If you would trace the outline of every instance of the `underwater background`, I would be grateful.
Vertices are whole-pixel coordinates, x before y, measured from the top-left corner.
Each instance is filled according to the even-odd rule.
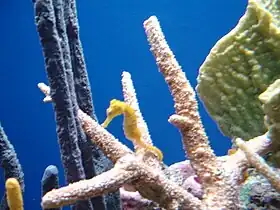
[[[155,145],[163,151],[164,161],[167,165],[184,160],[184,154],[178,130],[168,123],[167,118],[174,112],[172,99],[164,80],[158,70],[147,41],[142,24],[145,19],[152,15],[157,15],[169,45],[193,86],[196,86],[196,78],[198,74],[198,69],[215,43],[235,26],[245,10],[247,2],[243,1],[230,0],[226,1],[222,0],[209,1],[167,0],[156,1],[148,0],[137,1],[131,0],[111,0],[103,1],[85,0],[81,1],[77,0],[77,5],[80,28],[80,35],[84,51],[93,97],[96,114],[100,122],[105,119],[105,111],[111,99],[116,98],[122,100],[121,80],[121,74],[124,70],[130,72],[135,86],[142,113],[148,124],[151,136]],[[34,21],[33,4],[31,0],[1,0],[0,5],[0,15],[1,27],[0,38],[1,42],[0,53],[0,121],[9,139],[14,146],[25,175],[25,189],[24,200],[25,209],[40,209],[41,191],[41,178],[46,167],[51,164],[58,166],[60,173],[60,181],[63,185],[64,180],[56,134],[56,129],[52,105],[43,103],[43,95],[37,87],[37,83],[47,81],[42,52]],[[222,135],[213,121],[207,114],[200,103],[201,116],[212,146],[218,156],[226,154],[231,144],[230,140]],[[122,117],[118,117],[108,128],[118,139],[131,147],[132,143],[125,139],[122,128]],[[4,181],[1,175],[0,180],[0,195],[4,195]]]

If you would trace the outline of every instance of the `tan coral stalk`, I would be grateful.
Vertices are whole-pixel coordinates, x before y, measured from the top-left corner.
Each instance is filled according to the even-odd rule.
[[[156,59],[157,64],[161,73],[162,73],[174,99],[176,115],[171,116],[169,121],[179,128],[182,136],[184,146],[191,163],[191,164],[200,180],[204,189],[204,199],[209,209],[219,209],[224,208],[231,209],[234,204],[226,195],[226,185],[225,181],[219,172],[219,164],[210,146],[199,115],[197,102],[195,97],[195,93],[180,66],[176,60],[174,55],[167,43],[156,16],[153,16],[144,22],[144,26],[148,40],[151,46],[151,50]]]
[[[280,176],[275,172],[272,169],[264,160],[264,159],[257,154],[258,153],[253,152],[251,148],[249,148],[246,144],[241,138],[238,138],[235,140],[237,145],[245,154],[250,164],[257,169],[258,172],[265,176],[274,188],[280,193]]]
[[[122,83],[123,91],[124,101],[132,107],[135,111],[135,112],[137,119],[137,127],[138,127],[140,131],[142,136],[141,137],[143,142],[147,143],[145,144],[153,145],[149,132],[148,127],[144,119],[140,110],[137,98],[136,93],[131,76],[129,72],[123,72],[122,75]],[[159,161],[157,160],[159,159],[154,156],[150,156],[145,160],[148,165],[155,167],[158,169],[161,167]],[[145,151],[143,150],[143,152],[147,152]]]
[[[78,110],[78,117],[80,120],[83,128],[85,132],[90,138],[94,144],[95,144],[100,148],[101,148],[108,158],[110,158],[114,163],[120,158],[128,154],[131,154],[132,152],[129,148],[117,140],[114,136],[101,126],[89,116],[81,110]]]
[[[138,101],[136,96],[136,92],[132,81],[130,73],[124,71],[122,74],[122,83],[123,91],[124,101],[128,104],[135,110],[135,115],[136,113],[138,123],[137,126],[140,130],[142,134],[142,140],[146,143],[152,145],[152,141],[149,132],[148,127],[143,117],[139,107]]]
[[[125,183],[130,182],[134,180],[139,176],[138,171],[134,170],[128,170],[131,166],[127,164],[119,165],[121,164],[116,164],[115,167],[110,170],[88,180],[82,180],[78,182],[69,185],[65,187],[48,192],[42,199],[42,206],[44,209],[55,208],[75,203],[78,200],[88,199],[89,198],[94,197],[108,193],[118,189]]]

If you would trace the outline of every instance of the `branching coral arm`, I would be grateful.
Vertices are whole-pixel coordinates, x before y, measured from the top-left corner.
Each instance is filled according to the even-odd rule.
[[[187,210],[205,209],[201,201],[190,193],[168,179],[162,174],[143,163],[134,155],[126,155],[118,160],[114,168],[88,180],[83,180],[58,189],[55,189],[49,192],[43,197],[41,206],[45,209],[50,208],[56,208],[74,203],[78,200],[88,199],[89,198],[107,193],[116,189],[127,183],[136,182],[142,185],[146,186],[146,191],[138,191],[142,194],[145,194],[147,199],[153,200],[161,205],[161,207],[172,210],[177,209]]]
[[[163,75],[173,97],[176,114],[170,117],[169,121],[179,128],[181,133],[186,152],[197,175],[204,189],[204,199],[209,209],[219,209],[223,208],[232,209],[235,205],[234,201],[226,194],[232,190],[227,188],[227,185],[224,178],[220,172],[220,166],[214,153],[210,146],[199,115],[197,102],[195,97],[195,93],[175,57],[168,45],[159,23],[156,17],[152,16],[144,22],[145,31],[149,42],[151,46],[151,50],[156,60],[159,70]]]
[[[272,170],[272,169],[257,153],[253,152],[251,148],[249,148],[243,140],[239,138],[238,137],[235,141],[238,147],[243,151],[247,158],[249,163],[254,167],[256,168],[258,172],[265,176],[274,188],[279,192],[280,192],[280,176]]]
[[[130,182],[134,180],[139,176],[137,171],[131,170],[126,170],[129,166],[125,164],[123,165],[116,164],[116,166],[110,170],[92,178],[88,180],[83,180],[58,189],[55,189],[49,192],[43,197],[41,205],[45,209],[55,208],[72,204],[80,200],[88,199],[94,197],[108,193],[116,190],[120,188],[124,183]]]

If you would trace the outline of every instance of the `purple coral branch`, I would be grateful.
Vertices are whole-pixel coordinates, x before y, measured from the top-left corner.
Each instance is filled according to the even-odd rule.
[[[96,171],[95,165],[108,165],[109,160],[104,155],[101,150],[91,143],[85,134],[77,117],[78,107],[82,108],[90,115],[94,118],[94,113],[91,96],[81,44],[79,38],[78,23],[76,15],[76,6],[74,0],[37,0],[35,3],[36,20],[37,28],[44,54],[46,70],[50,86],[49,94],[54,105],[57,127],[57,131],[63,165],[65,171],[66,181],[70,183],[87,178],[91,178],[95,175],[104,171],[104,167],[96,168],[101,171]],[[106,209],[103,196],[91,198],[91,201],[78,202],[79,209],[90,209],[95,208],[100,209]],[[110,199],[106,197],[107,207],[113,209],[119,209],[119,194],[117,191],[114,198]]]
[[[45,170],[41,181],[41,188],[42,196],[43,196],[48,192],[59,187],[59,180],[58,171],[57,167],[53,165],[49,165]],[[47,210],[61,210],[61,208],[54,208],[52,209],[44,209]]]

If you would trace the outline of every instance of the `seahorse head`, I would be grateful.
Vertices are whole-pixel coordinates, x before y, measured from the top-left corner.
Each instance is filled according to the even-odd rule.
[[[107,117],[103,124],[101,125],[105,128],[107,127],[112,120],[114,118],[119,115],[121,115],[124,111],[125,107],[125,103],[121,101],[114,99],[112,100],[111,100],[109,108],[106,111]]]
[[[112,117],[113,118],[117,116],[122,114],[124,109],[124,102],[120,101],[116,99],[114,99],[110,101],[110,105],[108,109],[106,111],[108,117]]]

